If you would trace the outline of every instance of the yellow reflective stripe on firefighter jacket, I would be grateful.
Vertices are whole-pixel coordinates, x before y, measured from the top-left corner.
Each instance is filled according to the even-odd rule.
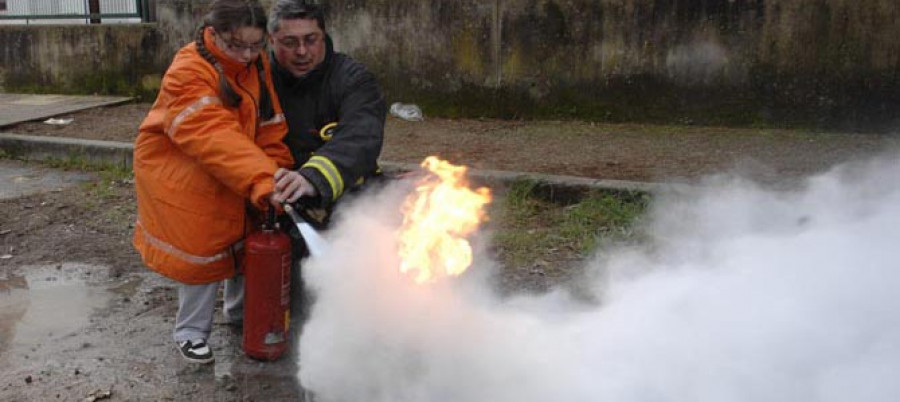
[[[324,61],[301,77],[296,77],[289,71],[279,66],[273,54],[268,53],[272,65],[274,85],[281,101],[290,131],[285,138],[295,160],[295,168],[315,187],[321,197],[322,207],[328,207],[362,178],[373,176],[378,170],[377,162],[383,143],[383,133],[387,107],[374,75],[369,72],[364,65],[341,53],[334,51],[330,37],[326,36],[326,53]]]

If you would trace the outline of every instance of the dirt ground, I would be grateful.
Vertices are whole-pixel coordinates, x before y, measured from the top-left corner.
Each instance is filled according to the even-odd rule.
[[[132,183],[128,178],[99,179],[83,184],[0,202],[0,401],[58,400],[303,400],[305,396],[295,377],[297,357],[292,355],[274,363],[259,363],[241,355],[239,330],[217,322],[211,342],[216,349],[216,364],[197,368],[181,361],[170,339],[176,299],[175,284],[146,271],[130,244],[135,211]],[[672,126],[617,125],[548,121],[453,120],[427,117],[424,122],[410,122],[388,117],[382,161],[417,163],[432,154],[475,168],[639,181],[691,181],[712,173],[737,170],[763,181],[786,182],[825,170],[836,164],[900,150],[900,135]],[[73,113],[74,122],[64,127],[35,122],[0,128],[2,132],[122,141],[132,141],[150,104],[128,104]],[[84,312],[79,306],[95,306]]]
[[[739,170],[761,180],[773,181],[810,175],[842,162],[866,157],[887,150],[900,148],[900,135],[888,134],[822,132],[793,130],[623,124],[602,124],[556,121],[511,121],[487,119],[457,119],[427,118],[420,122],[410,122],[388,116],[381,160],[394,162],[419,163],[428,155],[437,155],[454,163],[481,169],[501,170],[624,180],[647,181],[688,180],[717,172]],[[39,122],[30,122],[0,129],[5,132],[131,142],[151,105],[145,102],[123,105],[99,108],[69,115],[75,121],[67,126],[53,126]]]

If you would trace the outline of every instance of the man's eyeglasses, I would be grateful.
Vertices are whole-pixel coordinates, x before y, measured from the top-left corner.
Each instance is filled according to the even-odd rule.
[[[291,50],[295,50],[301,46],[301,44],[308,48],[314,46],[318,44],[322,38],[322,36],[317,34],[312,34],[302,37],[303,38],[290,37],[278,39],[276,37],[276,42],[281,46]]]
[[[265,47],[266,43],[265,39],[259,42],[251,44],[248,44],[235,41],[232,39],[221,36],[221,38],[225,44],[228,49],[235,52],[240,52],[249,51],[253,53],[256,53],[260,51]]]

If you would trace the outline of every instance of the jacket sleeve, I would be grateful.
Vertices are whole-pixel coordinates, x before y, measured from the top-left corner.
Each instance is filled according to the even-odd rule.
[[[265,205],[264,195],[271,193],[274,189],[273,175],[278,166],[256,143],[244,133],[236,112],[226,107],[217,94],[217,82],[202,71],[191,68],[181,68],[169,73],[161,89],[169,94],[164,122],[166,133],[178,149],[193,159],[207,172],[237,194],[249,199],[258,206]]]
[[[338,121],[331,140],[318,149],[314,155],[298,171],[316,187],[321,197],[324,208],[334,202],[343,194],[344,190],[351,187],[364,176],[374,170],[382,148],[385,119],[387,108],[374,76],[360,64],[355,62],[340,71],[345,75],[337,78],[341,83],[341,89],[332,93],[337,93],[339,106]]]
[[[270,66],[267,56],[262,58],[265,71],[266,86],[262,90],[268,91],[275,113],[273,118],[269,120],[260,122],[259,131],[256,138],[256,142],[261,149],[271,158],[276,162],[279,167],[289,168],[293,165],[294,161],[289,149],[283,140],[288,130],[287,123],[277,95],[274,89]]]

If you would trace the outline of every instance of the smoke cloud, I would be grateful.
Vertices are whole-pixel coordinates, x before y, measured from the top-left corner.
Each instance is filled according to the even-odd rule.
[[[300,382],[321,401],[771,401],[900,401],[900,295],[900,157],[844,166],[808,180],[799,191],[773,191],[735,177],[713,177],[699,189],[657,195],[645,222],[649,240],[637,247],[601,251],[587,266],[590,288],[601,302],[594,304],[579,303],[560,291],[539,296],[499,297],[492,293],[487,279],[495,264],[480,254],[465,276],[427,286],[416,285],[398,272],[395,232],[401,219],[397,210],[406,189],[400,185],[350,207],[329,237],[333,253],[305,264],[306,285],[316,292],[316,302],[300,338]]]

